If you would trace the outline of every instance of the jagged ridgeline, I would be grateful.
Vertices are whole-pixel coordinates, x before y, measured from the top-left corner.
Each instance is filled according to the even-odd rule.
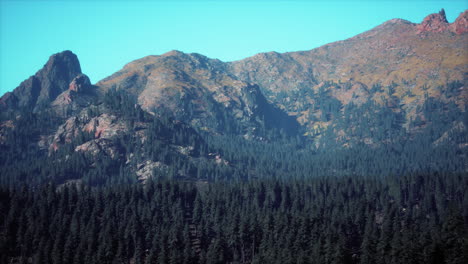
[[[341,175],[383,175],[438,172],[467,172],[467,132],[468,118],[466,114],[468,58],[467,11],[450,24],[446,20],[444,12],[428,15],[420,25],[399,19],[389,20],[373,29],[346,40],[333,43],[308,51],[285,53],[262,53],[243,60],[228,63],[198,55],[172,51],[159,56],[148,56],[127,64],[118,72],[94,84],[82,72],[77,56],[69,51],[53,54],[43,68],[0,99],[1,116],[0,131],[0,179],[3,184],[57,182],[78,182],[92,185],[147,181],[150,177],[211,181],[223,179],[294,178]]]

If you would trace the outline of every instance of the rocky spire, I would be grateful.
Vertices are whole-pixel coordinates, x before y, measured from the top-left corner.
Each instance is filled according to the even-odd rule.
[[[442,21],[446,22],[444,23],[448,23],[448,22],[446,18],[445,10],[443,8],[438,12],[440,13],[438,13]]]
[[[429,14],[431,15],[426,16],[421,24],[417,25],[418,31],[418,33],[427,32],[441,32],[447,30],[449,26],[449,24],[446,18],[445,11],[443,8],[439,13]]]
[[[52,55],[42,69],[37,72],[37,73],[21,83],[13,92],[5,94],[0,100],[1,105],[12,108],[23,107],[27,107],[36,110],[42,105],[52,101],[61,93],[69,88],[70,83],[77,75],[81,74],[81,69],[80,64],[76,55],[70,51],[64,51],[59,53]]]

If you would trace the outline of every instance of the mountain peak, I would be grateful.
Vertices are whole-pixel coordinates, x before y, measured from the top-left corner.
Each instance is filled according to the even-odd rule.
[[[45,65],[45,68],[56,67],[66,67],[71,70],[81,73],[81,69],[79,61],[77,55],[73,53],[73,52],[69,50],[67,50],[54,54],[50,56],[48,61]]]
[[[443,8],[438,12],[440,13],[438,13],[441,19],[447,23],[448,23],[447,19],[446,18],[445,10]]]
[[[457,34],[461,34],[466,33],[468,32],[468,10],[465,10],[465,11],[461,13],[455,21],[455,22],[451,24],[451,30]]]
[[[173,56],[178,56],[185,55],[185,53],[181,51],[177,50],[172,50],[170,51],[165,53],[161,55],[162,57]]]
[[[79,61],[77,57],[73,52],[67,50],[51,55],[42,69],[41,69],[34,75],[21,83],[13,92],[5,94],[0,100],[4,106],[16,108],[17,107],[26,107],[36,109],[41,105],[46,104],[52,101],[60,94],[69,88],[69,84],[77,75],[81,74],[81,69]]]
[[[420,33],[425,32],[441,32],[447,30],[449,26],[449,24],[446,18],[445,11],[443,8],[439,13],[434,13],[429,15],[425,17],[421,24],[417,25],[419,34]]]

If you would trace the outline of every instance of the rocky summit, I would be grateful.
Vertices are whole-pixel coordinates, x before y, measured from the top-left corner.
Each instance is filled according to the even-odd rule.
[[[20,108],[32,108],[30,109],[38,110],[41,106],[46,105],[52,101],[60,94],[67,89],[69,84],[77,75],[81,74],[81,68],[77,56],[70,51],[63,51],[63,52],[52,55],[42,69],[19,85],[13,92],[3,95],[0,101],[0,105],[11,109]]]
[[[449,24],[443,11],[428,16],[419,24],[400,19],[393,19],[349,39],[328,44],[311,50],[285,53],[269,52],[232,62],[224,62],[198,54],[173,51],[157,56],[148,56],[129,63],[117,72],[93,85],[89,78],[82,73],[77,56],[70,51],[53,54],[41,70],[1,97],[0,147],[5,156],[2,164],[16,164],[41,158],[61,164],[74,173],[66,177],[59,172],[53,172],[64,180],[83,179],[93,182],[97,168],[110,168],[104,174],[129,174],[140,180],[163,174],[190,179],[202,179],[207,171],[213,175],[256,177],[266,174],[312,173],[351,174],[361,170],[371,173],[392,173],[425,170],[445,170],[466,171],[466,158],[468,143],[466,136],[467,120],[466,116],[468,59],[468,35],[467,10]],[[375,159],[384,155],[390,157],[397,166],[388,166]],[[428,153],[437,153],[454,159],[434,162]],[[259,170],[258,165],[273,161],[278,163],[267,170]],[[300,165],[303,160],[309,160],[309,170]],[[286,157],[294,162],[283,165]],[[85,164],[78,169],[72,164]],[[266,160],[257,160],[260,155]]]

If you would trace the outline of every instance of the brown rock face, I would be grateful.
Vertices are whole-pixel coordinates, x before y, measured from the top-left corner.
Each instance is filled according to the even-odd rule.
[[[95,139],[102,139],[109,140],[128,131],[128,128],[123,121],[114,115],[104,114],[97,117],[89,118],[82,113],[77,116],[74,116],[67,119],[64,124],[60,125],[54,135],[48,151],[55,151],[62,145],[72,142],[79,134],[81,132],[93,133]],[[105,141],[97,141],[95,143],[101,143]]]
[[[449,25],[448,21],[447,21],[444,9],[442,9],[439,13],[435,14],[431,14],[426,17],[421,24],[417,25],[419,33],[424,32],[440,32],[444,31],[448,29]]]
[[[84,74],[79,74],[79,75],[75,77],[72,81],[69,86],[69,90],[77,93],[81,93],[86,91],[91,88],[91,83],[89,77]]]
[[[13,92],[5,94],[0,100],[0,104],[7,108],[29,107],[36,110],[42,105],[46,104],[54,100],[59,94],[68,89],[70,83],[77,75],[81,74],[81,68],[77,56],[70,51],[63,51],[63,52],[52,55],[42,69],[19,85]]]
[[[75,149],[76,152],[82,152],[90,154],[93,156],[106,155],[113,159],[116,159],[120,157],[119,147],[115,145],[111,140],[107,139],[95,139],[78,146]]]
[[[460,35],[468,32],[468,10],[465,11],[459,15],[459,16],[453,23],[449,24],[446,18],[444,8],[439,13],[431,14],[426,17],[421,24],[418,24],[417,27],[418,33],[429,32],[437,32],[450,31]]]
[[[92,118],[88,123],[84,125],[83,130],[90,133],[94,132],[94,138],[111,138],[117,135],[123,131],[128,130],[124,123],[115,116],[113,115],[103,114],[99,116]]]
[[[450,25],[452,31],[456,33],[457,34],[463,34],[468,32],[468,10],[467,10],[460,14],[460,15],[455,21],[455,22]]]

